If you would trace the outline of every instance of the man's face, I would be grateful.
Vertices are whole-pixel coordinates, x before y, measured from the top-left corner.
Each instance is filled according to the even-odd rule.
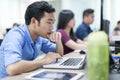
[[[37,35],[42,37],[47,38],[47,36],[49,36],[52,31],[54,22],[55,21],[54,14],[53,13],[49,13],[45,12],[43,17],[41,18],[40,22],[37,23],[36,31]]]
[[[89,24],[92,24],[94,20],[94,14],[91,14],[87,16]]]
[[[120,28],[120,22],[117,26]]]

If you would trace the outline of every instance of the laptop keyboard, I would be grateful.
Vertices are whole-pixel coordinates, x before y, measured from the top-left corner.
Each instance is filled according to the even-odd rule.
[[[79,64],[81,62],[82,58],[70,58],[68,59],[59,65],[66,66],[75,66]]]

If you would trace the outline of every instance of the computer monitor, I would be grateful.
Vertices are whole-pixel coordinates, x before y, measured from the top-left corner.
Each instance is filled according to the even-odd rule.
[[[109,29],[110,21],[108,20],[103,20],[103,32],[104,30],[109,37]]]

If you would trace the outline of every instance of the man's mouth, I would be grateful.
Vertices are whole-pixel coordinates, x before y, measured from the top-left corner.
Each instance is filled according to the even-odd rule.
[[[49,38],[49,37],[52,32],[48,32],[47,34],[47,38]]]
[[[48,32],[47,35],[49,35],[53,32]]]

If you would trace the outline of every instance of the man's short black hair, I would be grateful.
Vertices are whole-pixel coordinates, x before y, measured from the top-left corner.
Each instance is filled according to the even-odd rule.
[[[55,12],[55,8],[51,7],[53,6],[47,3],[49,2],[43,1],[39,1],[35,2],[31,4],[27,7],[27,9],[25,13],[25,21],[26,25],[29,25],[31,21],[32,16],[33,17],[37,19],[39,21],[40,21],[42,17],[43,17],[45,12],[50,13]]]
[[[120,22],[119,20],[117,23],[118,25]]]
[[[83,15],[83,19],[85,15],[86,16],[87,16],[94,13],[94,10],[92,9],[88,9],[84,10]]]

